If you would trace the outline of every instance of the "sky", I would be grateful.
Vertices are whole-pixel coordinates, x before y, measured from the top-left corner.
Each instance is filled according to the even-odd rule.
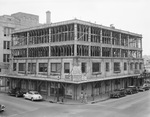
[[[76,18],[81,20],[90,21],[90,22],[106,26],[110,26],[110,24],[114,24],[115,28],[124,30],[140,34],[142,34],[142,39],[143,55],[150,55],[150,0],[0,0],[0,16],[3,15],[11,15],[11,14],[19,12],[23,12],[38,15],[39,17],[39,22],[42,23],[46,23],[46,11],[50,11],[51,13],[51,22],[53,23],[61,21],[70,20]]]

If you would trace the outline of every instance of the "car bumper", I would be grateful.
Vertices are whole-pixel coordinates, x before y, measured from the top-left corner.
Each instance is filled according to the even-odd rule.
[[[36,98],[33,98],[33,100],[43,100],[43,98],[38,98],[40,97]]]

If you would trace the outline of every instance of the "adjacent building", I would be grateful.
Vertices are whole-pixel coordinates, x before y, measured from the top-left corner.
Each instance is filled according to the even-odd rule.
[[[76,19],[66,21],[54,23],[47,21],[47,24],[19,30],[17,30],[12,34],[11,47],[10,72],[6,77],[10,80],[10,88],[16,87],[20,87],[25,90],[35,90],[39,91],[42,95],[51,96],[55,96],[59,99],[60,96],[64,96],[66,98],[70,98],[75,100],[79,99],[81,92],[86,92],[89,97],[93,97],[100,95],[108,94],[115,89],[124,88],[130,85],[142,85],[144,79],[140,75],[143,71],[142,46],[142,35],[118,29],[112,26],[110,27],[100,25],[89,22]]]
[[[27,27],[36,26],[34,25],[39,25],[39,16],[25,13],[19,12],[20,13],[16,13],[11,15],[6,15],[0,16],[0,51],[1,49],[0,54],[0,74],[4,74],[8,73],[9,69],[8,71],[9,66],[10,54],[11,53],[10,49],[11,33],[14,32],[15,29],[19,29]],[[1,76],[0,81],[0,86],[3,85],[3,80],[1,79],[3,79]]]

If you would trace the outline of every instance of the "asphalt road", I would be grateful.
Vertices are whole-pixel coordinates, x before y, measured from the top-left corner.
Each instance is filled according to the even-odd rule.
[[[111,99],[106,101],[93,104],[81,105],[68,105],[51,103],[44,101],[37,101],[33,102],[29,100],[26,100],[22,98],[18,98],[11,96],[6,95],[8,94],[1,93],[0,96],[0,103],[4,104],[6,107],[6,111],[1,113],[0,112],[0,117],[150,117],[150,89],[149,91],[141,92],[132,95],[128,95],[125,97],[117,99]]]

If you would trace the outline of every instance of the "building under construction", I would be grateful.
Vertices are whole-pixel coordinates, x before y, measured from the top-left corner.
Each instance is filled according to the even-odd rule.
[[[118,29],[112,26],[108,27],[76,19],[55,23],[50,23],[49,19],[46,24],[39,26],[24,29],[15,31],[12,35],[11,57],[10,68],[10,72],[7,76],[10,82],[9,81],[10,88],[16,87],[20,87],[25,90],[35,90],[39,91],[43,95],[50,96],[54,96],[57,91],[57,97],[63,96],[66,98],[70,98],[74,100],[78,100],[81,92],[83,91],[86,92],[88,97],[92,97],[100,95],[108,94],[115,89],[124,88],[130,85],[142,85],[144,79],[140,75],[143,71],[142,46],[142,35]]]

